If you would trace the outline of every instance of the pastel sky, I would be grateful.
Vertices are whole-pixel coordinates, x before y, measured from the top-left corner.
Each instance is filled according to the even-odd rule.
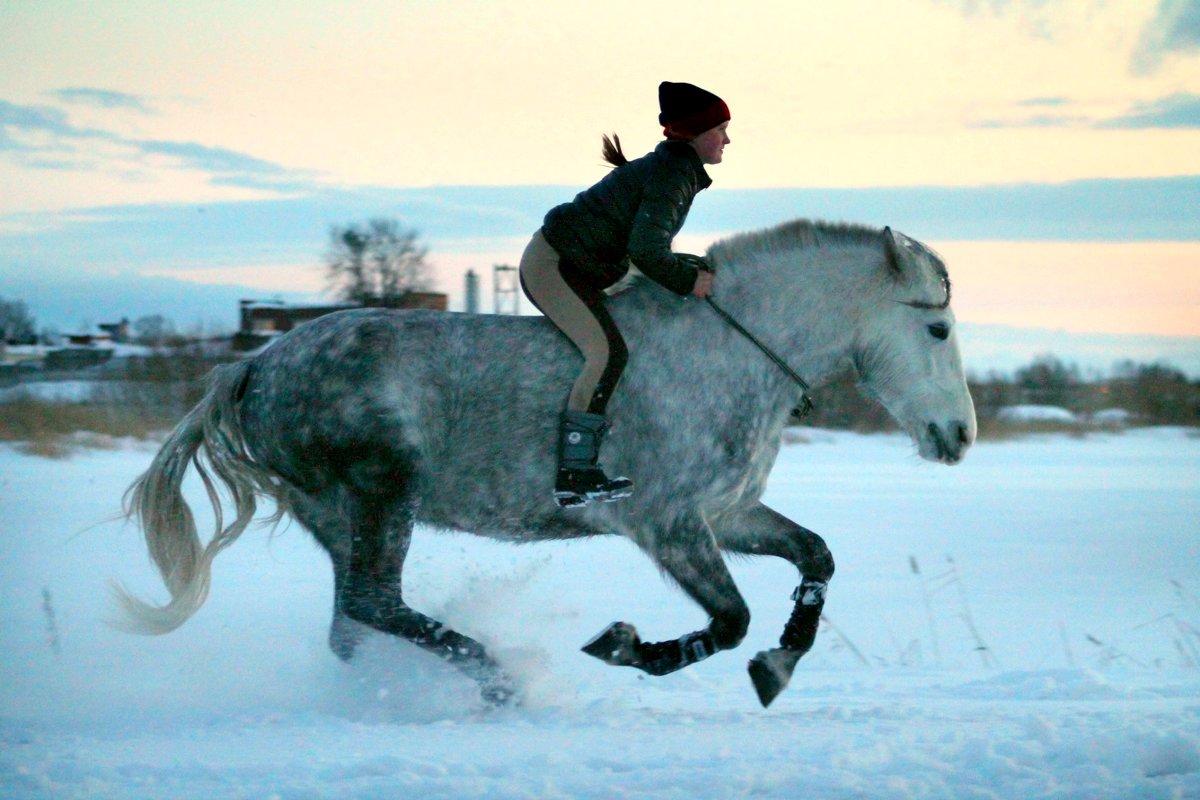
[[[25,299],[38,317],[61,328],[112,317],[158,313],[231,325],[236,296],[316,293],[329,226],[376,216],[396,217],[423,232],[444,291],[459,299],[463,271],[514,261],[544,211],[605,174],[597,152],[600,132],[617,131],[633,154],[656,144],[656,85],[663,79],[693,81],[723,96],[732,108],[731,143],[684,231],[693,243],[803,215],[893,226],[937,246],[950,263],[963,322],[1105,334],[1200,336],[1200,0],[895,0],[692,2],[411,2],[78,2],[14,0],[0,8],[0,297]]]

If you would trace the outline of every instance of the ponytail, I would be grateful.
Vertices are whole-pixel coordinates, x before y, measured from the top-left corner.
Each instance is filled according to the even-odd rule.
[[[602,155],[605,161],[615,167],[619,167],[629,162],[622,150],[619,137],[614,133],[611,138],[606,134],[602,135]]]

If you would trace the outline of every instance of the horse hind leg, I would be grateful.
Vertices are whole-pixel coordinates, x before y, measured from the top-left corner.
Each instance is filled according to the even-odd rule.
[[[335,585],[335,606],[330,632],[330,647],[341,659],[350,661],[367,627],[405,640],[448,661],[478,682],[485,700],[498,705],[514,697],[515,689],[482,644],[409,607],[402,597],[402,570],[411,540],[415,506],[409,497],[363,498],[340,488],[338,502],[328,504],[316,515],[311,507],[293,509],[330,553],[334,565]]]
[[[332,619],[328,640],[330,648],[340,660],[348,662],[352,659],[358,646],[365,637],[369,628],[349,618],[341,608],[340,601],[350,570],[354,530],[346,524],[346,516],[338,511],[344,504],[345,491],[341,486],[315,495],[293,488],[289,491],[286,500],[289,511],[317,540],[330,556],[334,575],[334,598]]]
[[[701,520],[692,520],[676,526],[660,539],[651,555],[663,570],[678,583],[685,592],[709,613],[711,622],[707,627],[676,639],[660,642],[643,642],[632,624],[615,622],[586,644],[583,651],[613,665],[634,667],[653,675],[665,675],[700,661],[720,651],[737,647],[748,630],[750,613],[728,570],[706,523]]]

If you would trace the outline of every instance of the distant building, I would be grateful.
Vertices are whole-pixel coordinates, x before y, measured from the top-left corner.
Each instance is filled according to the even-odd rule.
[[[131,340],[130,331],[130,321],[126,318],[122,318],[118,323],[101,323],[97,325],[100,330],[108,334],[111,341],[115,343],[127,343]]]
[[[264,345],[272,338],[286,332],[303,323],[334,312],[363,306],[348,303],[315,305],[289,304],[279,301],[242,300],[239,305],[240,320],[239,329],[233,340],[233,349],[242,352],[255,349]],[[448,304],[447,295],[441,293],[412,291],[408,293],[398,302],[383,307],[402,309],[424,309],[446,311]]]

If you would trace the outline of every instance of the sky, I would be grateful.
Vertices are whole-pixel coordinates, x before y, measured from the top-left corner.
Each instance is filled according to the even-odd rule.
[[[692,81],[725,97],[733,113],[725,162],[710,169],[715,185],[697,200],[677,245],[698,248],[721,236],[805,216],[891,226],[935,246],[946,258],[955,281],[955,310],[966,327],[1088,336],[1158,337],[1163,346],[1200,349],[1200,14],[1200,1],[898,0],[894,2],[612,2],[178,2],[87,3],[14,0],[0,10],[0,298],[24,300],[41,323],[64,330],[124,317],[164,313],[180,326],[233,327],[239,297],[313,298],[325,288],[321,265],[331,226],[387,216],[421,232],[439,288],[461,309],[464,271],[475,268],[488,288],[492,264],[514,263],[545,211],[603,176],[598,136],[615,130],[631,153],[647,152],[659,140],[656,89],[659,80]]]

